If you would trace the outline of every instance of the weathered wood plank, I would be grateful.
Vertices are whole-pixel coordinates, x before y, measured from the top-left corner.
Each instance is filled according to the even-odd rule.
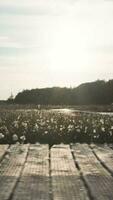
[[[102,164],[103,162],[103,164],[108,170],[109,171],[110,171],[113,176],[113,151],[109,146],[105,145],[94,145],[92,146],[91,147],[100,161]]]
[[[10,197],[17,182],[21,172],[21,170],[25,161],[27,153],[28,145],[22,146],[22,147],[19,145],[12,145],[5,156],[2,162],[1,161],[0,170],[0,200],[8,200]]]
[[[92,195],[95,200],[109,200],[113,199],[113,178],[108,172],[101,164],[96,158],[92,151],[88,146],[87,144],[77,144],[73,146],[75,158],[79,165],[81,169],[83,176]]]
[[[6,151],[9,146],[10,145],[0,145],[0,160],[1,162],[2,158],[6,152]]]
[[[84,185],[81,179],[78,171],[76,167],[75,168],[74,160],[73,160],[69,145],[55,145],[57,146],[53,146],[51,150],[51,171],[52,185],[53,199],[56,200],[70,200],[68,199],[75,200],[87,200],[89,199]]]
[[[49,154],[49,150],[48,145],[30,145],[27,159],[20,179],[14,192],[14,194],[12,200],[48,200],[49,198],[49,162],[48,158]]]

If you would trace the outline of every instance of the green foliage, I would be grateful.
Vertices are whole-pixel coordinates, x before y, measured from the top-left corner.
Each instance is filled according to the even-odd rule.
[[[57,112],[54,112],[50,110],[27,110],[20,111],[16,110],[14,111],[6,111],[0,112],[0,142],[1,144],[8,143],[10,144],[18,142],[19,143],[34,143],[38,142],[43,143],[48,143],[50,146],[54,144],[63,143],[72,143],[78,142],[83,143],[89,143],[93,142],[98,143],[112,143],[113,141],[113,117],[108,115],[94,114],[90,114],[79,112],[75,112],[75,114],[69,114]]]

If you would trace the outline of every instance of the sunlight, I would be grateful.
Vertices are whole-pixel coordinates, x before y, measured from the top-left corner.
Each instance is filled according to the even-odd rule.
[[[35,87],[70,86],[74,87],[81,83],[99,79],[112,79],[113,69],[112,65],[113,61],[112,51],[113,47],[113,2],[101,0],[96,1],[78,0],[80,1],[58,0],[59,1],[51,0],[32,0],[23,0],[13,2],[12,0],[5,0],[0,3],[0,26],[1,30],[0,39],[0,82],[3,86],[3,76],[7,82],[7,89],[6,87],[2,98],[7,98],[7,94],[9,94],[9,84],[16,91],[16,87],[28,88]],[[21,77],[26,77],[27,72],[27,81]],[[18,83],[16,86],[17,80],[18,76]]]
[[[89,51],[90,46],[93,45],[94,45],[93,36],[93,32],[89,32],[85,30],[85,26],[82,21],[81,23],[77,21],[79,20],[74,20],[70,17],[69,19],[69,17],[65,19],[63,18],[56,22],[58,23],[51,29],[52,33],[52,37],[50,42],[51,46],[50,59],[50,66],[53,71],[59,71],[60,69],[60,72],[70,71],[75,72],[75,69],[79,71],[79,72],[83,70],[84,66],[87,66],[89,61],[91,57],[91,55]]]

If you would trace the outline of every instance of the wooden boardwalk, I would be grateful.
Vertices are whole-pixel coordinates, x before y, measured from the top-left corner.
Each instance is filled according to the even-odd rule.
[[[0,145],[0,200],[113,200],[113,150],[112,146],[104,145],[96,145],[78,144],[64,145],[65,144],[58,145],[54,145],[50,150],[48,145],[42,145],[38,144],[32,145],[28,144],[26,145]]]

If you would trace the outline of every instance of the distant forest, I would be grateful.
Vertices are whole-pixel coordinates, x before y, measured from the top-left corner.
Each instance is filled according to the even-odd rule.
[[[64,88],[57,87],[49,88],[37,89],[25,90],[17,94],[15,98],[12,100],[13,99],[8,99],[8,102],[13,101],[14,103],[21,104],[32,104],[51,105],[79,105],[100,104],[109,104],[113,103],[113,78],[112,80],[106,81],[102,80],[98,80],[94,82],[86,83],[82,84],[75,88],[68,88],[64,87]]]

